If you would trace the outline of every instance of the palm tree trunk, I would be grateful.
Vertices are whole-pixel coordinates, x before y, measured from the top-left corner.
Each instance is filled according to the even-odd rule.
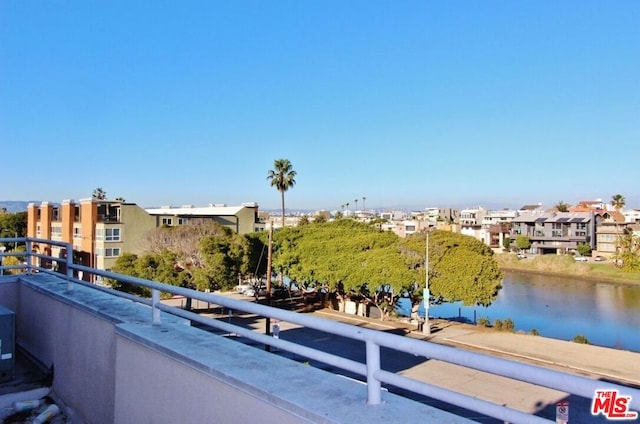
[[[281,196],[282,214],[282,228],[286,227],[285,226],[285,204],[284,195],[284,191],[281,191]]]

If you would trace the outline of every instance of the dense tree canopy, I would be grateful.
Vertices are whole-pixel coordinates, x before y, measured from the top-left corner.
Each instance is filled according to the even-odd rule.
[[[114,270],[121,273],[177,285],[205,290],[229,289],[236,285],[239,278],[265,274],[266,266],[265,243],[261,234],[239,235],[227,228],[214,223],[198,225],[186,225],[175,227],[164,227],[151,230],[146,237],[146,254],[141,256],[126,254],[118,258]],[[154,274],[146,269],[154,266],[159,269]],[[126,289],[126,287],[118,286],[117,288]]]
[[[404,239],[391,232],[381,231],[377,225],[370,225],[348,219],[310,224],[284,228],[274,234],[273,271],[282,273],[300,286],[324,291],[342,299],[351,299],[370,303],[381,309],[383,317],[391,311],[398,296],[410,296],[414,304],[420,301],[425,282],[425,268],[426,236],[423,232]],[[141,256],[126,254],[118,259],[114,271],[171,284],[195,286],[199,289],[229,289],[241,278],[264,276],[266,269],[266,233],[238,235],[223,227],[213,228],[164,228],[149,236],[149,253]],[[467,304],[489,305],[496,298],[502,277],[491,249],[475,238],[445,231],[432,231],[429,240],[429,286],[432,297],[444,301],[461,301]]]
[[[447,231],[436,231],[430,232],[429,243],[429,288],[432,297],[445,302],[461,301],[466,305],[489,305],[496,299],[503,276],[494,257],[493,251],[485,244],[473,237]],[[426,250],[426,238],[424,232],[407,237],[406,243],[413,246],[413,250],[418,252]]]
[[[286,229],[277,233],[275,240],[274,267],[302,286],[323,287],[328,291],[342,297],[361,297],[378,306],[382,303],[393,304],[393,298],[403,293],[411,293],[414,303],[420,300],[421,289],[424,285],[426,240],[425,233],[402,239],[393,233],[380,231],[377,227],[350,220],[338,220],[333,222]],[[488,305],[496,298],[502,276],[490,248],[472,237],[436,230],[430,236],[430,289],[433,296],[446,301],[462,301],[466,304],[477,304]],[[380,298],[381,291],[386,294]]]

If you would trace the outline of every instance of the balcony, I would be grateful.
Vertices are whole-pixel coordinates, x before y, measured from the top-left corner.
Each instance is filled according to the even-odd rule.
[[[51,388],[78,418],[90,423],[258,422],[262,423],[337,422],[363,423],[408,421],[461,423],[472,422],[469,417],[521,423],[554,422],[537,416],[404,376],[396,371],[383,368],[382,349],[420,361],[437,360],[590,398],[596,389],[602,389],[603,382],[516,362],[509,361],[393,334],[346,324],[214,294],[205,293],[112,273],[74,264],[72,258],[49,257],[31,250],[31,244],[48,244],[72,250],[63,243],[37,239],[20,239],[28,245],[23,265],[0,268],[19,273],[0,277],[0,304],[16,313],[16,341],[21,348],[47,367],[54,366],[55,372]],[[323,350],[323,343],[307,346],[286,337],[276,338],[218,316],[203,316],[159,301],[161,292],[199,300],[233,311],[244,311],[253,321],[266,317],[324,333],[326,341],[336,337],[354,341],[356,354],[339,355]],[[151,299],[140,298],[83,282],[73,277],[78,271],[145,287],[153,292]],[[40,260],[65,261],[65,274],[59,274],[37,265]],[[606,385],[632,395],[634,409],[640,408],[640,391],[612,384]],[[325,369],[339,369],[351,378],[345,378]],[[5,258],[19,253],[0,253]]]

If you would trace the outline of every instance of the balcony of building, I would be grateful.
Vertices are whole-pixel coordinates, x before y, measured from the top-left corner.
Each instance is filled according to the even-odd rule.
[[[61,413],[73,417],[75,423],[197,423],[208,422],[313,423],[430,422],[486,422],[539,423],[553,420],[408,377],[396,369],[385,368],[385,355],[402,355],[413,363],[437,360],[590,398],[604,383],[592,379],[440,345],[426,341],[355,326],[238,299],[171,286],[73,264],[73,257],[51,257],[31,249],[32,245],[50,244],[72,251],[68,244],[38,239],[18,239],[26,245],[26,252],[0,252],[0,259],[20,255],[20,265],[0,265],[0,305],[15,314],[15,348],[10,351],[3,337],[2,351],[3,369],[14,366],[20,351],[38,363],[45,372],[43,388],[61,405]],[[282,333],[274,338],[269,323],[262,331],[235,321],[240,310],[249,322],[288,322],[325,335],[308,345]],[[87,283],[77,278],[81,272],[147,288],[152,297],[142,298]],[[195,299],[217,306],[222,313],[204,316],[160,300],[167,295]],[[337,337],[352,342],[353,350],[337,353],[324,350],[322,341]],[[640,391],[611,384],[607,385],[633,394],[633,408],[640,407]],[[60,262],[59,273],[39,265],[42,260]]]

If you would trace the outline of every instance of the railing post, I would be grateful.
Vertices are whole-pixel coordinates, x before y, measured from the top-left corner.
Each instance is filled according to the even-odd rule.
[[[380,346],[372,341],[367,339],[366,344],[366,359],[367,381],[367,386],[368,396],[367,403],[370,405],[377,405],[381,403],[381,383],[374,375],[378,370],[379,372],[381,366],[380,355]]]
[[[73,291],[73,269],[72,267],[74,263],[73,260],[73,247],[69,242],[66,247],[67,252],[66,259],[66,267],[67,287],[67,291]]]
[[[153,325],[159,325],[160,323],[160,309],[157,307],[160,301],[160,294],[159,290],[155,289],[152,289],[152,321]]]
[[[28,274],[31,274],[32,268],[32,259],[33,261],[32,252],[32,242],[31,240],[27,238],[25,242],[26,250],[25,263],[26,261],[26,268],[25,272]]]

